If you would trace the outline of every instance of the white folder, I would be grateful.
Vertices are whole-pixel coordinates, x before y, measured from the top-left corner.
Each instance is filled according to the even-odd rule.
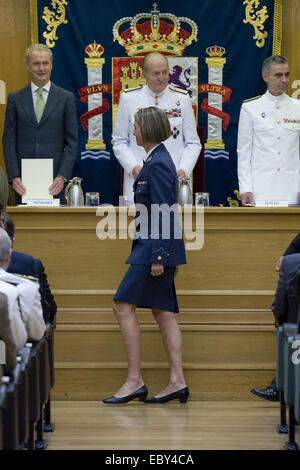
[[[45,159],[22,159],[21,168],[22,182],[26,189],[26,194],[22,198],[22,203],[26,203],[28,199],[29,200],[50,200],[54,198],[49,192],[49,188],[53,182],[53,159],[49,158]]]

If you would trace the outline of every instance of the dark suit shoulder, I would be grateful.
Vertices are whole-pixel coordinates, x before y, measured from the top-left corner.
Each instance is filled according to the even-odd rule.
[[[167,149],[164,145],[163,143],[156,147],[151,155],[148,157],[147,162],[149,162],[153,164],[159,164],[161,163],[169,166],[170,165],[175,166],[171,157]]]
[[[34,259],[31,255],[13,250],[11,256],[11,261],[9,266],[7,270],[7,272],[14,274],[17,274],[31,276],[35,276]]]
[[[300,231],[294,238],[288,247],[285,251],[283,255],[286,255],[290,254],[299,253],[300,251]]]
[[[8,99],[24,95],[24,93],[32,92],[31,91],[31,86],[30,84],[20,89],[16,90],[13,91],[8,94]]]
[[[167,186],[166,187],[171,185],[173,188],[173,185],[178,183],[176,168],[174,163],[169,153],[164,146],[158,147],[158,151],[154,151],[152,158],[148,166],[148,173],[149,181],[151,178],[152,185],[155,184],[155,181],[160,182],[159,184],[163,184]]]
[[[45,274],[45,269],[43,264],[41,260],[37,258],[34,258],[33,261],[35,273],[36,276],[40,278],[41,275]]]
[[[13,261],[14,260],[20,262],[33,263],[34,257],[30,255],[22,252],[20,252],[13,250],[12,253],[11,257]]]

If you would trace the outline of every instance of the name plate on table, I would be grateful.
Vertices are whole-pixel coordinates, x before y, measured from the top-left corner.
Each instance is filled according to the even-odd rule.
[[[45,200],[27,200],[27,206],[59,206],[60,204],[60,200],[56,198],[57,199]]]
[[[256,199],[256,207],[288,207],[288,199]]]

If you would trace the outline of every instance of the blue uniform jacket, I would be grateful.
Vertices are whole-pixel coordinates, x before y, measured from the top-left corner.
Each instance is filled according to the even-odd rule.
[[[186,263],[185,251],[181,228],[178,217],[178,178],[175,166],[165,146],[161,144],[156,147],[152,151],[145,162],[143,167],[135,181],[133,187],[135,196],[136,214],[135,218],[136,228],[135,238],[132,245],[132,250],[130,255],[126,262],[127,264],[150,265],[154,262],[162,264],[166,266],[176,266]]]

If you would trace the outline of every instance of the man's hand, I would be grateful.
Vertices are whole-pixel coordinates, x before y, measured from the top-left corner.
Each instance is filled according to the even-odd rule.
[[[248,192],[241,194],[240,197],[242,205],[243,206],[245,206],[247,204],[254,204],[253,193],[251,192]]]
[[[276,263],[276,267],[275,265],[276,271],[277,271],[279,272],[281,268],[283,260],[283,256],[281,256]]]
[[[59,176],[55,177],[52,184],[49,188],[49,193],[54,196],[55,195],[59,194],[62,190],[64,186],[64,179],[62,176]]]
[[[141,170],[141,166],[138,165],[134,167],[132,171],[132,172],[134,179],[136,179]]]
[[[155,277],[160,275],[163,274],[164,270],[164,265],[162,264],[156,263],[152,263],[151,268],[151,275]]]
[[[180,169],[177,171],[177,174],[179,180],[180,180],[185,178],[186,176],[186,174],[184,170]]]
[[[22,196],[26,194],[26,189],[24,185],[23,186],[22,181],[20,177],[17,177],[12,180],[12,186],[16,193]]]

